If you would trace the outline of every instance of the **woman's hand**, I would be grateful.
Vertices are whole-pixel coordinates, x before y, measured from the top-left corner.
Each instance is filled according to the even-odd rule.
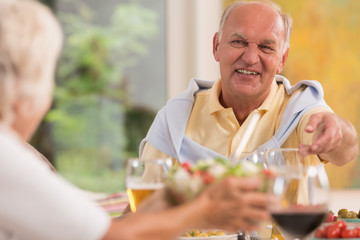
[[[169,197],[166,189],[164,188],[156,191],[142,202],[137,209],[136,212],[141,213],[147,213],[156,212],[164,210],[173,206],[169,200]]]
[[[230,231],[244,230],[249,231],[257,229],[260,222],[269,220],[270,216],[267,210],[269,198],[267,194],[259,192],[258,190],[262,184],[260,178],[248,177],[228,177],[211,186],[198,196],[198,198],[193,201],[201,201],[206,202],[208,207],[202,214],[202,223],[204,224],[204,228],[219,228]]]

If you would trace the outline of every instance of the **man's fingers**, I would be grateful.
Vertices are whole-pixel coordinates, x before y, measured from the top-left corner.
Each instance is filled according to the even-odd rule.
[[[312,115],[309,120],[305,128],[305,131],[310,133],[315,132],[314,138],[312,144],[307,146],[305,145],[300,145],[299,148],[300,153],[305,156],[309,154],[315,154],[326,153],[331,151],[337,147],[340,143],[342,138],[342,134],[341,129],[338,124],[336,119],[333,115],[326,113],[318,113]]]
[[[331,151],[340,144],[342,138],[342,134],[339,128],[334,124],[330,124],[325,126],[324,127],[324,128],[314,141],[310,148],[310,151],[314,153],[320,153],[327,152]]]
[[[319,124],[320,123],[321,123],[323,117],[321,113],[317,113],[319,114],[315,114],[311,115],[309,120],[305,128],[305,131],[311,133],[309,132],[314,132]]]

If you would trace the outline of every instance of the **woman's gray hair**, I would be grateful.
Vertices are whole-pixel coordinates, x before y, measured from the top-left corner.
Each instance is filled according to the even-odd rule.
[[[39,81],[43,81],[46,76],[52,77],[61,48],[63,39],[60,25],[51,11],[45,5],[33,0],[1,0],[0,3],[0,122],[11,122],[12,114],[12,107],[16,98],[23,97],[31,97],[38,93],[34,91],[37,86]],[[50,82],[53,79],[45,79]]]
[[[228,16],[232,10],[242,5],[245,5],[251,3],[260,3],[265,4],[269,6],[277,12],[281,17],[284,23],[285,33],[285,50],[289,47],[290,37],[292,31],[293,23],[292,19],[290,15],[282,12],[281,7],[277,4],[268,0],[249,0],[251,1],[239,0],[241,1],[236,1],[228,6],[222,15],[219,26],[219,39],[221,39],[223,28]]]

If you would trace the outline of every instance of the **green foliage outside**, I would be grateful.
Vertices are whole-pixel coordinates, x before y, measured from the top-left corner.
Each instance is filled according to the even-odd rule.
[[[127,116],[137,113],[137,120],[146,133],[150,119],[152,120],[153,114],[148,111],[134,111],[128,99],[124,71],[136,64],[137,59],[147,53],[147,47],[146,42],[157,33],[156,13],[135,3],[120,4],[115,8],[107,26],[101,26],[94,24],[95,17],[92,11],[83,4],[76,15],[59,15],[65,29],[66,39],[64,49],[57,70],[57,87],[55,91],[54,108],[47,114],[46,121],[51,124],[52,136],[55,147],[55,165],[60,174],[79,187],[87,190],[105,192],[114,192],[124,189],[124,164],[128,157],[138,156],[137,145],[140,139],[144,136],[144,132],[132,134],[128,129],[139,129],[132,127],[127,128],[126,124],[133,125]],[[145,126],[142,119],[147,120]]]

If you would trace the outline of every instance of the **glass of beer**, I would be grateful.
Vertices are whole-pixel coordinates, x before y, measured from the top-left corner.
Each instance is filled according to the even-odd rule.
[[[128,160],[126,171],[126,186],[130,207],[132,212],[135,212],[139,204],[156,190],[160,189],[164,187],[164,178],[167,171],[171,168],[172,164],[172,160],[168,158],[163,159],[143,160],[135,158]]]

